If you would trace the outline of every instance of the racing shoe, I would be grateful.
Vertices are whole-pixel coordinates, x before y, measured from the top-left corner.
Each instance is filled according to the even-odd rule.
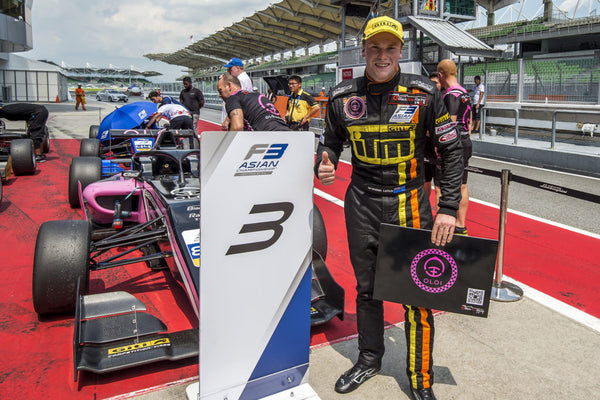
[[[359,387],[363,383],[370,378],[374,376],[379,372],[380,368],[375,368],[362,365],[358,363],[350,369],[340,376],[338,380],[335,385],[335,391],[343,394],[351,392]]]
[[[45,154],[37,154],[35,157],[36,162],[38,163],[42,163],[47,161],[46,158]]]
[[[431,388],[423,389],[417,389],[411,388],[411,392],[413,400],[437,400]]]
[[[466,227],[461,227],[455,226],[454,230],[454,234],[459,235],[468,236],[468,232]]]

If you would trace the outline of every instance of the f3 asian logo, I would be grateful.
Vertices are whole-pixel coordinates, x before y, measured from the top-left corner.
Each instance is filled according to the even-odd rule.
[[[234,176],[271,175],[276,169],[288,146],[288,143],[276,143],[272,144],[255,144],[250,147],[243,161],[237,169]]]

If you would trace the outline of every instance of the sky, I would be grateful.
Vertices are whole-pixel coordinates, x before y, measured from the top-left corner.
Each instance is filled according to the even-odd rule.
[[[150,53],[170,53],[183,49],[192,43],[259,11],[278,1],[260,0],[62,0],[34,0],[32,10],[33,50],[19,54],[27,58],[51,61],[59,65],[63,62],[71,66],[82,67],[89,63],[95,67],[108,68],[112,65],[118,68],[158,71],[164,75],[151,79],[156,82],[173,82],[185,74],[183,67],[147,59],[142,55]],[[555,4],[564,10],[572,10],[579,3],[578,16],[588,15],[588,4],[597,10],[600,0],[555,0]],[[496,23],[509,22],[511,17],[515,20],[521,9],[521,2],[496,12]],[[526,0],[521,14],[530,19],[539,14],[542,0]],[[485,16],[481,11],[476,26],[485,24]]]
[[[30,59],[51,61],[59,65],[63,62],[71,66],[82,67],[89,63],[96,67],[107,68],[111,65],[126,70],[132,66],[139,70],[150,70],[159,72],[164,75],[151,79],[156,82],[173,82],[184,74],[185,68],[147,59],[142,55],[150,53],[169,53],[183,49],[194,42],[270,6],[267,0],[146,0],[34,0],[32,8],[32,24],[33,50],[18,54]]]

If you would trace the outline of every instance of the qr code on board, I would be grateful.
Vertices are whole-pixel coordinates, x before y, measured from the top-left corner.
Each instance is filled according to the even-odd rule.
[[[484,303],[484,296],[485,292],[484,290],[469,288],[468,290],[466,303],[469,304],[482,306]]]

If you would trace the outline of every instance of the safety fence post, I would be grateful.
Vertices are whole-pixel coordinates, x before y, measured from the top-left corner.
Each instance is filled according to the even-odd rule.
[[[501,178],[501,192],[500,207],[499,230],[499,237],[497,263],[496,268],[495,279],[492,286],[491,299],[499,301],[508,302],[520,300],[523,295],[522,289],[516,285],[508,282],[503,281],[503,274],[502,270],[506,219],[507,214],[508,192],[510,177],[510,170],[504,169],[503,168]]]

